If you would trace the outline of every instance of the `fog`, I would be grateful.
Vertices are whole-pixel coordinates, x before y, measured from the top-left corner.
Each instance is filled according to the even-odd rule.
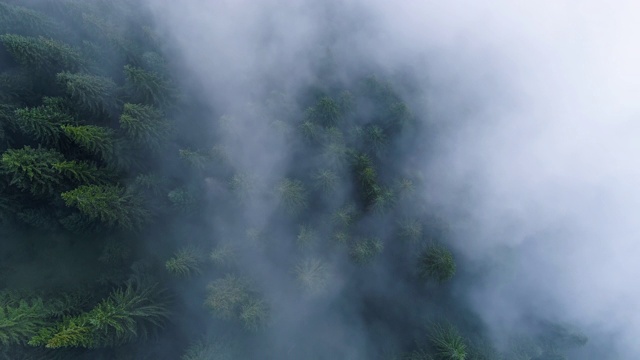
[[[422,91],[402,93],[414,113],[437,134],[423,134],[427,147],[404,149],[427,183],[421,195],[425,203],[438,209],[450,226],[454,246],[468,275],[480,268],[484,273],[472,280],[457,279],[454,292],[485,321],[498,345],[532,315],[577,325],[591,337],[586,352],[575,358],[604,358],[634,359],[640,357],[640,311],[635,280],[640,276],[637,215],[640,209],[639,173],[640,139],[639,111],[640,55],[636,42],[640,27],[636,19],[640,6],[631,1],[539,1],[527,3],[508,1],[329,1],[170,1],[148,0],[161,31],[175,41],[190,73],[184,75],[203,89],[203,97],[211,106],[211,122],[224,114],[239,113],[247,103],[265,100],[274,82],[283,93],[292,94],[315,81],[313,69],[328,59],[334,62],[335,77],[345,83],[370,70],[385,74],[408,74]],[[241,171],[261,177],[265,187],[273,187],[285,173],[291,159],[286,142],[269,123],[241,116],[220,136]],[[357,349],[369,347],[360,322],[305,302],[299,313],[333,317],[350,337],[350,357],[365,358]],[[278,203],[266,197],[246,204],[250,222],[266,222]],[[265,279],[278,277],[277,259],[250,259]],[[293,320],[276,325],[275,342],[293,334],[300,325]],[[380,270],[380,287],[394,282],[384,270]],[[347,291],[335,285],[335,297],[348,296]],[[287,293],[281,287],[275,293]]]

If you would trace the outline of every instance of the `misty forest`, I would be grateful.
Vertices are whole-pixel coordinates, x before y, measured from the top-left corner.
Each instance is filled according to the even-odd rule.
[[[539,360],[578,359],[589,335],[573,324],[532,313],[519,319],[520,324],[497,336],[467,302],[461,289],[482,279],[483,267],[467,266],[452,244],[451,226],[436,204],[428,202],[429,187],[419,164],[429,160],[433,140],[442,129],[424,113],[414,111],[415,93],[428,94],[407,68],[389,72],[360,57],[358,65],[348,64],[332,42],[346,29],[337,24],[313,45],[316,52],[303,79],[294,84],[286,72],[263,74],[258,82],[235,73],[240,82],[255,84],[242,92],[237,84],[218,84],[219,93],[209,91],[207,76],[189,67],[177,42],[143,3],[121,0],[3,0],[0,9],[0,359],[170,359],[193,360],[252,359]]]

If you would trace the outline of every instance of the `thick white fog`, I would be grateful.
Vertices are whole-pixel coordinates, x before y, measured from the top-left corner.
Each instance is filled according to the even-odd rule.
[[[412,154],[424,159],[422,172],[428,184],[424,199],[439,206],[452,228],[458,253],[473,267],[491,269],[483,280],[460,288],[460,293],[495,331],[496,341],[527,314],[536,313],[583,327],[595,346],[612,338],[617,348],[610,358],[640,359],[640,290],[635,283],[640,276],[640,100],[640,48],[638,44],[640,3],[629,1],[591,1],[543,0],[532,2],[499,0],[485,1],[332,1],[330,6],[312,1],[217,1],[197,0],[173,1],[148,0],[168,36],[178,40],[186,60],[215,105],[230,108],[251,92],[259,93],[264,80],[279,79],[290,92],[313,81],[309,69],[328,46],[332,47],[336,61],[353,61],[353,69],[364,57],[387,71],[410,68],[416,79],[424,79],[427,98],[412,99],[415,114],[443,130],[430,154]],[[245,124],[256,134],[235,145],[247,149],[244,166],[260,173],[277,173],[282,156],[278,144],[265,143],[263,124]],[[263,154],[259,163],[251,164],[255,154]]]

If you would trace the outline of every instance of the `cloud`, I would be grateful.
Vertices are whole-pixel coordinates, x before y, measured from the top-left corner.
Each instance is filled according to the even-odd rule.
[[[225,110],[242,108],[250,99],[264,95],[264,85],[277,79],[283,89],[292,93],[315,80],[312,69],[330,46],[334,60],[341,62],[345,80],[365,62],[389,72],[410,68],[427,96],[410,99],[418,116],[440,131],[428,154],[418,154],[428,184],[424,200],[442,209],[443,215],[452,225],[457,251],[472,266],[494,264],[482,282],[460,290],[497,335],[531,313],[578,324],[597,336],[613,336],[620,358],[640,357],[640,346],[635,340],[640,333],[640,292],[634,284],[640,273],[639,220],[640,140],[640,48],[636,45],[640,27],[636,17],[640,6],[631,1],[538,1],[534,2],[492,1],[334,1],[322,4],[311,1],[157,1],[149,3],[169,35],[176,40],[189,68],[196,74],[214,106]],[[264,139],[273,129],[251,121],[253,133],[239,143],[245,154],[239,161],[245,168],[277,177],[289,159],[284,146]]]

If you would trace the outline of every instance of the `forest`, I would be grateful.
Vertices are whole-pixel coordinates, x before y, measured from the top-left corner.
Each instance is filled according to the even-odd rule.
[[[532,315],[521,328],[513,330],[508,338],[496,338],[457,294],[458,287],[473,279],[472,269],[464,267],[451,244],[448,221],[421,195],[429,192],[417,162],[428,160],[429,138],[438,131],[414,111],[402,95],[416,90],[409,79],[367,69],[346,79],[336,75],[341,64],[323,58],[312,65],[314,81],[291,92],[272,81],[242,99],[242,106],[213,107],[191,76],[178,49],[142,2],[119,0],[3,0],[0,5],[0,359],[165,359],[198,360],[247,359],[544,360],[569,359],[573,350],[587,344],[587,336],[576,327]]]

